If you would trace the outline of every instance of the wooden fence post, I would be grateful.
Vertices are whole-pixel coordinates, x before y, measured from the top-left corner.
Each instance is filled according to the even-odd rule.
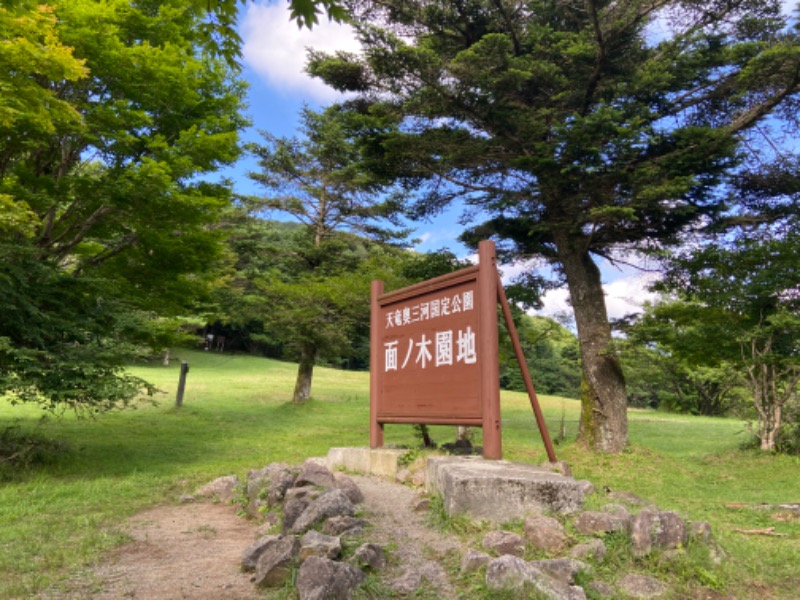
[[[178,387],[176,399],[176,407],[180,408],[183,403],[183,399],[185,388],[186,380],[189,369],[189,365],[187,361],[181,361],[181,365],[179,382]]]

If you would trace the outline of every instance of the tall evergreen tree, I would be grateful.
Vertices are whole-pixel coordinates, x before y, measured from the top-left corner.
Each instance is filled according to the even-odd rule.
[[[264,282],[263,287],[269,298],[269,310],[281,316],[283,338],[298,351],[299,366],[293,401],[300,404],[310,397],[314,366],[320,356],[335,351],[345,343],[358,311],[359,302],[353,297],[361,263],[369,257],[368,249],[357,239],[343,234],[356,234],[383,241],[404,237],[405,232],[384,226],[386,219],[393,220],[396,216],[390,201],[380,196],[387,192],[382,178],[360,168],[360,150],[353,141],[353,127],[361,128],[363,119],[353,119],[336,106],[321,112],[303,110],[302,138],[280,138],[264,132],[265,144],[251,144],[250,149],[258,157],[260,170],[249,175],[265,188],[266,196],[247,200],[253,211],[273,211],[298,221],[303,227],[303,234],[295,249],[299,254],[298,269],[282,278]],[[369,297],[368,286],[360,291],[365,302]],[[359,261],[357,254],[360,246],[362,255]]]
[[[777,1],[607,0],[470,0],[448,3],[419,0],[353,1],[353,22],[363,46],[363,56],[311,54],[310,71],[338,89],[357,95],[349,104],[354,112],[394,116],[400,128],[377,140],[373,131],[367,144],[380,168],[404,181],[418,199],[412,210],[421,215],[434,213],[458,197],[468,206],[470,222],[484,216],[486,222],[465,232],[468,241],[494,236],[505,259],[539,256],[550,262],[568,287],[578,330],[583,370],[581,440],[598,451],[619,452],[627,445],[626,386],[611,339],[598,259],[614,260],[617,251],[652,251],[679,242],[684,234],[718,216],[723,202],[714,190],[738,161],[738,148],[748,129],[782,108],[796,103],[800,89],[800,49],[797,29],[787,29]]]

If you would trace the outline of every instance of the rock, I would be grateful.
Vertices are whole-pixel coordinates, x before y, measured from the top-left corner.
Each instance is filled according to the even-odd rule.
[[[279,535],[271,537],[270,543],[263,548],[256,564],[256,573],[254,581],[257,586],[278,587],[284,584],[291,574],[291,568],[300,544],[294,536],[287,536]]]
[[[525,542],[523,538],[515,533],[504,531],[490,531],[484,537],[482,541],[482,546],[486,549],[500,555],[508,554],[520,557],[524,555],[525,547]]]
[[[382,547],[376,544],[370,543],[366,543],[357,548],[353,556],[352,561],[357,567],[374,571],[382,569],[386,566],[386,559]]]
[[[182,494],[179,498],[179,503],[183,504],[192,503],[196,501],[197,499],[195,495],[189,494]]]
[[[343,515],[328,518],[323,524],[322,528],[322,532],[329,535],[335,535],[345,537],[354,537],[362,534],[368,525],[367,521],[351,516]]]
[[[410,481],[411,477],[411,473],[410,469],[406,468],[399,468],[395,477],[395,481],[399,483],[404,484]]]
[[[274,544],[283,536],[275,535],[266,535],[259,538],[244,551],[241,566],[242,570],[247,571],[255,571],[258,560],[265,550],[265,549]]]
[[[542,515],[529,515],[524,522],[524,533],[525,537],[535,548],[540,549],[552,554],[560,552],[568,545],[568,537],[562,524],[556,519]]]
[[[287,491],[293,487],[296,479],[296,472],[288,467],[282,465],[270,475],[267,491],[267,501],[270,506],[276,506],[283,503]]]
[[[343,491],[338,489],[332,489],[324,493],[316,499],[311,502],[308,506],[292,525],[289,530],[294,533],[300,533],[307,530],[326,519],[335,516],[354,516],[355,510],[353,505]]]
[[[333,474],[328,468],[314,460],[306,460],[301,467],[301,469],[294,483],[294,487],[312,486],[316,486],[327,489],[335,488],[335,479]]]
[[[296,586],[299,600],[348,600],[364,578],[364,573],[349,564],[337,562],[322,557],[312,556],[302,564],[297,575]]]
[[[325,535],[314,530],[310,530],[303,535],[300,539],[299,559],[303,561],[312,556],[319,556],[331,559],[336,559],[341,552],[341,542],[339,538],[335,536]]]
[[[627,507],[622,504],[616,503],[608,503],[610,504],[603,505],[600,509],[601,512],[623,516],[630,516],[630,512]]]
[[[256,501],[261,500],[266,501],[269,506],[276,506],[282,502],[285,493],[293,484],[296,474],[289,466],[283,463],[272,463],[259,470],[252,470],[248,473],[246,490],[248,499],[248,513],[254,516]]]
[[[339,473],[335,473],[335,487],[343,491],[353,505],[364,503],[364,495],[353,479],[346,475]]]
[[[558,558],[554,559],[550,559],[533,561],[528,563],[546,573],[552,577],[566,584],[573,584],[577,575],[581,572],[591,572],[591,566],[578,560],[566,558]]]
[[[540,574],[521,558],[511,555],[504,555],[488,562],[486,576],[486,584],[488,588],[496,590],[500,589],[521,590],[526,582],[530,582]]]
[[[555,462],[547,462],[541,463],[540,467],[549,471],[559,473],[567,477],[572,477],[572,472],[570,466],[564,461],[557,461]]]
[[[285,493],[284,503],[287,503],[293,500],[299,499],[303,499],[311,501],[319,497],[325,491],[313,486],[304,486],[300,487],[290,487]]]
[[[411,485],[417,488],[425,487],[426,483],[426,474],[424,470],[413,470],[411,476]]]
[[[636,574],[627,574],[618,583],[619,589],[632,598],[639,600],[648,600],[666,597],[669,589],[665,584],[652,577]]]
[[[430,498],[426,497],[422,497],[414,500],[412,507],[414,512],[425,512],[429,511],[430,507]]]
[[[264,515],[264,519],[262,524],[258,528],[256,532],[259,536],[268,534],[280,524],[281,520],[280,516],[273,512],[269,512]]]
[[[631,541],[633,554],[638,557],[646,556],[654,548],[666,550],[676,548],[685,544],[687,540],[686,524],[678,515],[672,512],[646,508],[639,512],[633,519],[631,526]]]
[[[711,537],[712,531],[710,523],[706,521],[697,521],[690,524],[690,538],[705,544],[709,544],[711,541]]]
[[[430,490],[442,494],[444,510],[448,515],[465,514],[476,519],[484,519],[498,524],[533,512],[540,513],[547,511],[564,514],[576,512],[581,508],[587,487],[574,479],[528,464],[489,460],[473,457],[450,457],[430,457],[427,462],[427,480]]]
[[[468,573],[476,571],[488,564],[491,559],[489,555],[483,552],[472,549],[468,549],[462,558],[461,565],[461,573]]]
[[[599,563],[604,560],[607,550],[604,542],[600,538],[596,538],[584,543],[577,545],[570,550],[570,557],[580,560],[592,560]]]
[[[587,511],[579,514],[574,523],[575,529],[580,533],[585,535],[604,534],[614,532],[627,532],[630,528],[631,521],[632,517],[625,510],[624,514],[595,511]]]
[[[616,595],[614,588],[610,585],[604,582],[600,581],[593,581],[586,586],[588,587],[595,597],[599,596],[601,598],[614,598]]]
[[[542,597],[552,600],[585,600],[585,594],[580,586],[570,586],[548,575],[530,563],[511,555],[504,555],[489,562],[487,567],[486,580],[487,589],[501,590],[522,591],[528,584]]]
[[[418,590],[422,582],[422,578],[419,572],[415,570],[406,570],[398,577],[389,582],[389,587],[400,595],[412,595]]]
[[[196,494],[205,498],[212,498],[217,501],[225,503],[231,501],[235,494],[235,490],[239,483],[238,477],[234,475],[230,475],[218,478],[198,489]]]
[[[608,498],[618,502],[623,502],[629,505],[636,506],[650,506],[651,503],[630,492],[622,491],[613,491],[608,493]]]
[[[283,531],[285,532],[289,531],[300,516],[308,508],[312,501],[311,499],[303,497],[298,498],[292,498],[286,501],[283,508]]]

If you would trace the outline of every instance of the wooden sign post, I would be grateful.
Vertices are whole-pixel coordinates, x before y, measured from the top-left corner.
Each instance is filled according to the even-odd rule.
[[[498,300],[506,298],[500,289],[494,242],[480,242],[478,265],[385,294],[382,281],[373,281],[371,295],[370,446],[376,448],[383,445],[383,425],[391,423],[482,426],[484,458],[502,459],[500,408],[497,309]],[[530,401],[538,408],[534,395]],[[528,372],[523,360],[520,366]],[[545,428],[543,436],[549,442]]]
[[[501,459],[502,451],[499,406],[499,375],[496,301],[497,285],[494,243],[482,242],[479,249],[479,264],[412,286],[384,294],[382,281],[372,283],[371,372],[371,413],[370,446],[379,448],[383,442],[383,425],[387,423],[410,423],[479,426],[483,428],[484,457]]]

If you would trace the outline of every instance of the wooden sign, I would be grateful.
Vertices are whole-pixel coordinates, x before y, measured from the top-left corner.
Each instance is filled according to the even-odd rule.
[[[484,457],[501,459],[502,451],[500,425],[497,309],[498,283],[494,242],[480,243],[478,265],[389,293],[383,293],[383,282],[375,281],[372,286],[371,343],[371,412],[370,447],[380,447],[383,442],[383,425],[387,423],[445,424],[483,427]]]

